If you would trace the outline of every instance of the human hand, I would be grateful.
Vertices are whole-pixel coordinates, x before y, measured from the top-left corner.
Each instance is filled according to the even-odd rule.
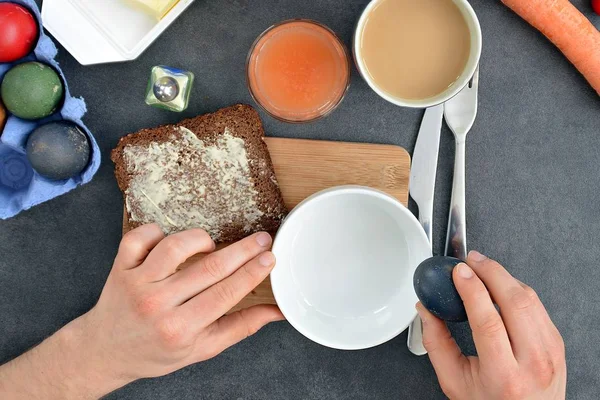
[[[498,263],[472,250],[468,257],[467,264],[461,263],[453,270],[453,280],[465,306],[472,331],[478,357],[465,357],[451,335],[445,323],[429,312],[419,303],[417,309],[423,321],[423,340],[443,391],[451,399],[519,400],[524,399],[556,400],[566,398],[566,367],[564,342],[534,290],[514,278]],[[494,306],[494,302],[500,307],[499,313]]]
[[[122,241],[111,272],[97,304],[93,309],[66,327],[88,356],[87,362],[96,365],[98,375],[118,376],[121,385],[140,378],[161,376],[187,366],[210,358],[257,331],[267,323],[284,319],[277,306],[260,305],[225,316],[228,311],[268,276],[275,263],[274,255],[268,251],[271,245],[271,237],[265,233],[258,233],[218,251],[207,233],[197,229],[178,233],[165,238],[160,228],[155,224],[143,226],[126,234]],[[178,272],[178,266],[196,253],[210,253],[199,261]]]

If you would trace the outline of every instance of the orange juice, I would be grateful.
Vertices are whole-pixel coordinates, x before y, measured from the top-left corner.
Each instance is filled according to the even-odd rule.
[[[332,31],[316,22],[304,20],[287,21],[270,28],[258,38],[248,56],[247,73],[249,89],[255,100],[269,113],[276,118],[290,122],[306,122],[317,119],[331,112],[342,100],[349,84],[350,68],[348,56],[344,46]]]

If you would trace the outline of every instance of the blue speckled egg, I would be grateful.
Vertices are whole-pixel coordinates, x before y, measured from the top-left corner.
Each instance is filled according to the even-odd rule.
[[[67,179],[79,174],[88,164],[90,157],[90,144],[86,134],[75,124],[69,121],[57,121],[45,124],[35,129],[29,136],[26,149],[28,159],[35,171],[42,176],[52,180],[60,180]]]
[[[462,300],[459,295],[454,284],[452,276],[452,272],[455,266],[462,261],[451,257],[436,256],[425,260],[416,269],[413,280],[414,288],[419,299],[424,306],[433,314],[439,318],[446,321],[459,322],[467,320],[467,315]]]

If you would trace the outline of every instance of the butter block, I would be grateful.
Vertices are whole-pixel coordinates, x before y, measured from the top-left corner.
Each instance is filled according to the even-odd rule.
[[[162,18],[180,1],[178,0],[124,0],[130,5],[137,8],[146,13],[160,20]]]

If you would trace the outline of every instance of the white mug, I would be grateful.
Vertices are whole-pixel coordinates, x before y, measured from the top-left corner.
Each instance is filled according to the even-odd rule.
[[[473,9],[467,0],[453,0],[465,19],[470,33],[471,43],[471,47],[468,60],[462,73],[456,81],[447,89],[438,95],[424,99],[415,100],[398,98],[390,95],[380,88],[373,80],[368,72],[361,53],[361,40],[366,23],[371,13],[381,2],[387,0],[372,0],[367,6],[363,12],[357,24],[353,40],[353,52],[356,65],[358,70],[363,78],[368,84],[379,96],[392,103],[399,106],[415,108],[425,108],[434,106],[445,102],[456,95],[467,85],[474,73],[478,65],[480,59],[482,47],[482,37],[481,28],[477,17]]]

